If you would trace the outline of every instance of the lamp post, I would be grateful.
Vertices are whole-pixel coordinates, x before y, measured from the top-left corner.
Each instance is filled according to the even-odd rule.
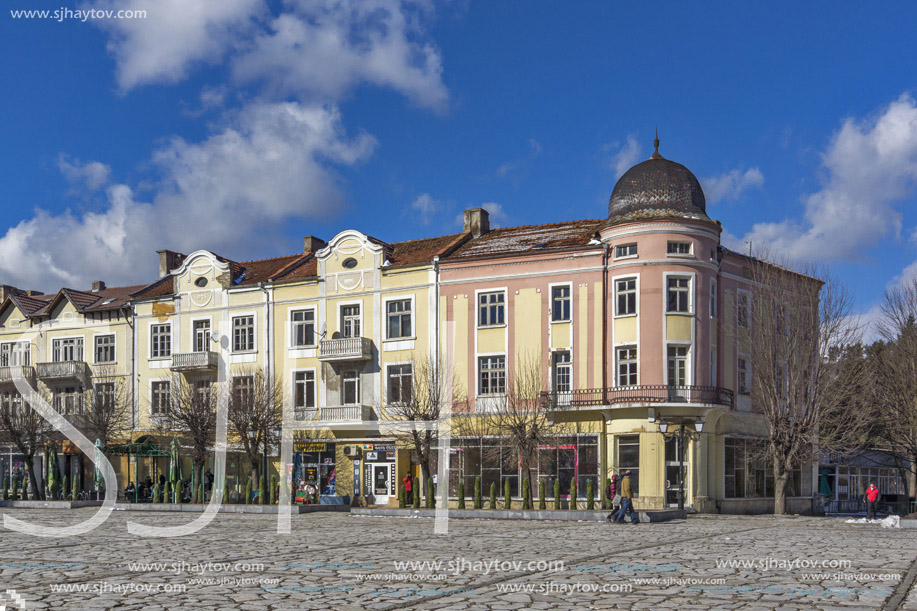
[[[703,430],[704,422],[702,418],[698,418],[693,421],[694,427],[694,431],[689,431],[685,425],[692,419],[681,417],[672,419],[671,423],[667,420],[661,419],[657,420],[660,432],[665,439],[674,438],[678,440],[678,473],[679,477],[678,486],[678,510],[684,510],[684,469],[685,439],[698,440]],[[669,432],[670,424],[674,424],[678,428],[674,431]]]
[[[281,434],[280,427],[274,426],[270,432],[270,438],[266,427],[264,433],[263,474],[265,484],[263,488],[266,495],[266,499],[261,499],[261,504],[267,504],[267,501],[270,497],[270,492],[268,488],[270,481],[268,477],[269,464],[268,453],[269,442],[280,438]],[[260,486],[258,490],[262,490]]]

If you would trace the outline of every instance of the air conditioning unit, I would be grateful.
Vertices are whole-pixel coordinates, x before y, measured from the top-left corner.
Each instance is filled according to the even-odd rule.
[[[359,446],[350,445],[343,447],[343,453],[345,457],[350,457],[352,458],[360,456],[360,450]]]

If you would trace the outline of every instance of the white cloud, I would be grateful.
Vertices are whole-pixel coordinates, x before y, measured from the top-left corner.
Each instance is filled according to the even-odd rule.
[[[787,219],[780,222],[755,224],[745,239],[764,242],[770,250],[783,253],[793,259],[814,260],[851,260],[860,258],[865,250],[890,234],[897,236],[901,229],[901,216],[895,206],[905,198],[913,194],[917,173],[917,106],[909,95],[903,95],[875,116],[862,120],[846,119],[822,156],[824,173],[822,188],[805,199],[804,219]]]
[[[493,228],[499,228],[509,220],[509,217],[503,208],[501,204],[493,202],[485,202],[479,206],[487,211],[489,215],[490,227]]]
[[[236,257],[271,241],[265,237],[289,219],[328,216],[345,204],[336,174],[327,164],[353,165],[369,156],[376,140],[365,134],[350,138],[344,133],[336,109],[286,104],[253,104],[244,108],[228,123],[201,142],[191,143],[175,137],[153,154],[153,164],[159,173],[150,203],[141,202],[129,186],[114,183],[107,187],[108,207],[101,212],[78,215],[71,212],[52,214],[39,210],[34,217],[11,228],[0,240],[0,272],[13,283],[52,290],[62,284],[85,288],[92,279],[104,279],[111,283],[136,283],[155,278],[155,249],[168,248],[185,251],[207,248]]]
[[[117,78],[120,89],[126,91],[138,86],[151,83],[173,83],[182,80],[196,63],[219,63],[232,45],[256,26],[255,17],[267,13],[265,0],[143,0],[94,0],[88,6],[92,8],[106,10],[146,10],[146,19],[106,19],[94,21],[112,35],[107,47],[117,61]]]
[[[619,178],[629,169],[639,161],[642,153],[642,149],[636,139],[633,135],[628,135],[625,143],[622,146],[616,143],[612,146],[618,149],[612,158],[610,164],[615,173],[615,181]]]
[[[447,107],[448,93],[442,81],[442,59],[436,46],[425,38],[420,19],[432,11],[432,5],[424,1],[374,0],[324,2],[315,0],[299,0],[285,3],[290,12],[284,12],[271,21],[269,31],[258,33],[252,43],[234,60],[233,73],[239,82],[263,82],[272,95],[283,97],[293,94],[306,99],[337,100],[363,83],[391,88],[402,93],[419,106],[441,111]]]
[[[496,172],[498,178],[514,177],[519,178],[525,166],[542,152],[542,146],[533,138],[529,138],[528,143],[531,151],[523,157],[510,161],[504,163],[499,166]]]
[[[89,191],[95,191],[108,182],[111,173],[111,169],[108,165],[95,161],[93,162],[83,163],[64,154],[58,156],[58,168],[67,180],[75,187],[83,187]]]
[[[428,193],[422,193],[410,204],[409,208],[418,214],[414,219],[424,226],[430,225],[434,215],[440,211],[442,203],[435,199]]]
[[[736,201],[744,191],[753,188],[760,188],[764,183],[764,175],[756,166],[744,171],[737,169],[715,176],[704,178],[700,180],[708,204],[715,204],[722,201]]]

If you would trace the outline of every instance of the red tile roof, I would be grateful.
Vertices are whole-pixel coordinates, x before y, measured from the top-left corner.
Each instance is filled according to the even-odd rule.
[[[479,237],[471,239],[455,250],[446,260],[515,255],[540,251],[565,250],[590,247],[589,243],[604,223],[606,219],[570,221],[540,225],[521,226],[495,229]]]

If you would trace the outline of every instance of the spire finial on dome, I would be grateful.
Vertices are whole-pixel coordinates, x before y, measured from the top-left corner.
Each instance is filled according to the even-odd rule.
[[[660,159],[663,157],[659,153],[659,146],[660,142],[658,136],[658,125],[656,131],[654,142],[654,152],[651,156],[651,159]]]

